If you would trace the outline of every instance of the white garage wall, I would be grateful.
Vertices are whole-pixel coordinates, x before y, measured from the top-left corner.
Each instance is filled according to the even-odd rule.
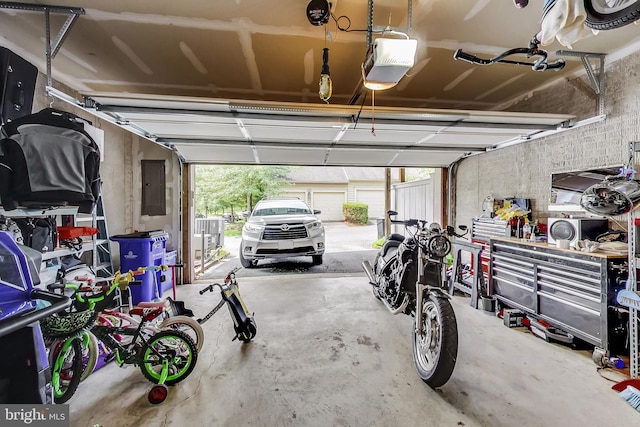
[[[605,120],[552,136],[470,157],[461,161],[455,175],[455,211],[457,224],[471,224],[472,218],[482,214],[482,202],[489,194],[496,198],[519,197],[531,199],[533,217],[543,223],[559,214],[548,211],[551,177],[553,173],[623,164],[628,162],[629,142],[640,140],[640,82],[637,77],[640,66],[640,55],[634,54],[607,65],[605,76],[604,101],[606,116]],[[527,99],[510,107],[511,111],[541,111],[556,113],[578,114],[580,119],[598,114],[598,103],[589,87],[588,79],[583,76],[562,81],[550,88],[533,94]],[[610,223],[611,228],[626,227],[626,216]]]

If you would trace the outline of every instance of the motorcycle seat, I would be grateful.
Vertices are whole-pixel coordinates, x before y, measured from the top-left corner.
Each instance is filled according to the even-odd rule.
[[[389,252],[392,248],[394,249],[398,247],[400,245],[401,241],[388,239],[383,245],[382,250],[382,257],[386,259]]]
[[[406,237],[401,234],[397,233],[392,233],[394,234],[390,234],[387,238],[387,240],[392,241],[396,241],[400,242],[404,241],[405,238]]]

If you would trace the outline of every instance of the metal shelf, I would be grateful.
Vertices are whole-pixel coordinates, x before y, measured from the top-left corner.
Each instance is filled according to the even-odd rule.
[[[67,248],[57,249],[53,251],[47,252],[42,253],[42,261],[45,261],[53,259],[57,259],[65,256],[74,255],[79,255],[87,251],[93,250],[97,246],[107,243],[107,239],[101,239],[94,242],[90,240],[84,241],[80,250]]]
[[[0,216],[11,218],[32,217],[44,217],[48,216],[71,215],[76,215],[78,211],[78,207],[76,206],[54,207],[48,208],[19,208],[8,211],[4,210],[2,206],[0,206]]]

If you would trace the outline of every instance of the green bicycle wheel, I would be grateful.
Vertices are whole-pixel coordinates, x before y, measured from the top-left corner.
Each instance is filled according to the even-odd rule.
[[[197,349],[195,344],[191,338],[186,334],[178,330],[162,330],[149,338],[149,339],[141,349],[141,360],[139,364],[143,375],[151,382],[157,384],[173,385],[185,379],[194,369],[197,359]],[[166,371],[163,371],[166,364]]]
[[[57,404],[65,403],[74,395],[80,383],[83,371],[83,362],[82,343],[80,338],[75,337],[63,343],[52,366],[52,384],[54,395],[54,402]]]
[[[99,354],[98,339],[89,331],[85,331],[80,336],[82,344],[82,355],[83,373],[82,371],[81,381],[84,381],[94,370],[97,364]],[[62,339],[54,339],[49,346],[49,365],[53,367],[61,349],[66,340]]]

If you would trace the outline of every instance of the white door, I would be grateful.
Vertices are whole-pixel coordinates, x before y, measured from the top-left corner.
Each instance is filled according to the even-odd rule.
[[[345,192],[313,192],[312,197],[312,209],[317,210],[321,210],[321,214],[317,216],[323,221],[344,221],[343,208],[343,204],[346,200],[346,196]]]
[[[384,218],[385,199],[384,190],[366,190],[356,189],[356,201],[360,203],[368,204],[368,215],[369,219],[378,218]]]

